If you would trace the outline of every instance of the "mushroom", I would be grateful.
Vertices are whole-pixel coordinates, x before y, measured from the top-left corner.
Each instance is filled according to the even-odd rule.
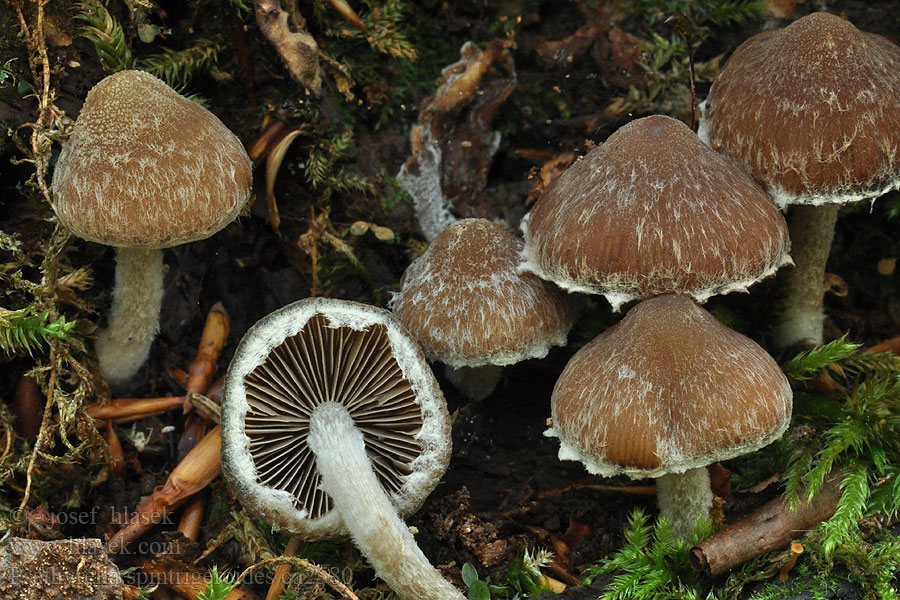
[[[741,44],[728,61],[703,104],[698,135],[711,146],[734,159],[763,185],[780,207],[792,205],[791,234],[795,267],[788,275],[785,308],[773,342],[781,348],[799,342],[818,344],[823,342],[822,303],[826,265],[840,204],[874,198],[900,186],[900,47],[880,36],[862,32],[844,19],[825,13],[812,13],[779,30],[760,33]]]
[[[333,539],[349,534],[380,576],[404,600],[462,600],[463,596],[430,565],[402,520],[418,508],[446,470],[451,448],[449,416],[442,394],[419,348],[388,311],[348,301],[314,298],[298,301],[263,318],[245,334],[227,371],[222,411],[223,471],[244,508],[271,522],[274,527],[309,540]]]
[[[583,347],[573,356],[555,385],[552,396],[552,426],[545,435],[560,438],[559,459],[581,461],[590,473],[608,476],[623,474],[633,478],[656,477],[660,514],[673,522],[676,534],[687,538],[699,517],[708,517],[713,498],[706,465],[754,451],[780,438],[790,422],[793,395],[787,379],[773,359],[753,341],[723,325],[689,298],[679,295],[665,295],[642,301],[629,311],[623,319]]]
[[[530,273],[519,273],[517,269],[522,243],[499,223],[473,218],[460,220],[446,228],[437,236],[423,255],[411,263],[403,275],[400,292],[392,298],[392,309],[397,318],[418,341],[428,359],[440,361],[449,367],[447,374],[452,383],[472,400],[479,400],[490,394],[500,377],[502,367],[528,359],[545,357],[552,345],[564,345],[574,319],[573,303],[555,286]]]
[[[233,221],[249,198],[252,186],[251,163],[239,139],[211,112],[181,96],[156,77],[142,71],[121,71],[105,78],[90,90],[71,134],[60,155],[53,176],[53,207],[60,222],[82,239],[117,247],[115,285],[108,328],[100,332],[95,345],[102,373],[114,385],[124,383],[134,375],[146,359],[157,331],[163,292],[163,248],[206,238]]]
[[[556,178],[545,190],[522,224],[525,237],[522,268],[571,291],[603,294],[616,310],[628,300],[673,292],[686,293],[702,303],[712,295],[745,289],[790,261],[788,233],[784,219],[763,190],[733,162],[707,148],[686,125],[667,116],[650,116],[628,123]]]

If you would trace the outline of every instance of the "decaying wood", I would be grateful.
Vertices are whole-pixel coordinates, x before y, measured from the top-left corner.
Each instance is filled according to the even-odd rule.
[[[810,501],[800,505],[796,511],[791,511],[783,498],[779,497],[767,503],[743,519],[716,533],[691,549],[690,560],[692,567],[698,571],[707,571],[713,575],[720,574],[767,552],[788,546],[791,542],[833,515],[842,493],[840,486],[841,476],[833,472],[826,480],[821,491]]]
[[[117,434],[111,420],[108,420],[106,426],[106,439],[110,454],[113,461],[113,466],[112,471],[117,478],[122,478],[125,474],[125,463],[124,452]]]
[[[100,539],[71,539],[48,541],[12,537],[0,542],[0,599],[54,600],[122,600],[123,582],[118,569],[108,557]]]
[[[322,83],[319,61],[319,52],[317,43],[313,37],[304,31],[305,22],[297,22],[300,14],[294,13],[294,24],[296,31],[291,31],[288,13],[282,9],[278,0],[256,0],[254,4],[257,24],[260,30],[279,53],[293,79],[306,87],[309,91],[318,96],[320,92]]]
[[[490,127],[500,107],[516,87],[517,77],[510,42],[506,40],[494,40],[483,50],[470,41],[462,46],[460,60],[444,68],[435,93],[423,101],[419,111],[419,121],[410,131],[411,154],[397,176],[398,183],[413,197],[417,218],[426,238],[431,240],[458,217],[496,218],[499,214],[495,199],[486,193],[487,177],[493,156],[499,145],[501,135]]]

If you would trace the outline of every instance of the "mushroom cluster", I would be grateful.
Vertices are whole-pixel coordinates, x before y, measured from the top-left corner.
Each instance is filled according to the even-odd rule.
[[[308,540],[331,539],[349,534],[383,580],[404,600],[462,600],[463,596],[432,567],[401,519],[416,511],[445,472],[450,454],[450,422],[444,398],[419,348],[388,311],[348,301],[312,297],[287,306],[263,318],[244,334],[227,372],[222,411],[223,471],[243,506],[281,530]]]
[[[786,379],[772,358],[754,342],[720,324],[697,304],[716,294],[745,289],[790,261],[787,226],[768,194],[734,163],[710,149],[685,125],[669,117],[651,116],[628,123],[548,186],[524,222],[525,241],[522,267],[571,290],[603,294],[617,311],[627,300],[642,300],[617,324],[575,353],[554,388],[551,401],[552,423],[547,435],[560,438],[559,458],[582,461],[590,472],[608,476],[623,473],[631,477],[657,477],[660,513],[671,520],[678,536],[689,536],[697,518],[707,516],[713,500],[706,464],[755,450],[781,436],[790,419],[792,394]]]
[[[781,348],[799,342],[819,344],[823,341],[822,303],[826,267],[839,205],[874,198],[900,186],[900,47],[880,36],[863,32],[841,17],[825,13],[812,13],[779,30],[760,33],[739,45],[724,67],[703,104],[698,136],[736,161],[763,185],[780,207],[791,206],[791,235],[795,267],[788,276],[785,307],[773,341]]]
[[[235,219],[250,197],[252,183],[251,162],[238,138],[210,111],[183,97],[148,72],[124,70],[104,78],[91,89],[55,167],[53,178],[53,208],[60,222],[80,238],[117,248],[115,285],[108,327],[99,333],[95,346],[102,373],[113,386],[127,382],[146,360],[159,327],[159,315],[163,294],[163,249],[209,237]]]

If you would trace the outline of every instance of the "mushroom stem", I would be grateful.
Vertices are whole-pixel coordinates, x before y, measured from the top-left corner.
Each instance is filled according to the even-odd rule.
[[[776,347],[784,348],[797,343],[804,342],[820,345],[823,341],[823,319],[822,306],[824,291],[825,268],[830,251],[839,207],[836,203],[819,206],[799,205],[792,207],[790,234],[792,246],[791,253],[795,266],[787,275],[784,310],[774,333],[773,342]]]
[[[147,359],[153,341],[159,329],[159,317],[163,294],[163,251],[159,249],[117,248],[117,254],[113,300],[107,328],[99,333],[95,345],[101,371],[111,386],[123,385],[134,375]]]
[[[504,367],[495,365],[488,364],[478,367],[460,367],[456,368],[446,365],[444,373],[449,382],[461,393],[471,401],[479,401],[489,396],[494,390],[502,377]]]
[[[687,470],[682,473],[666,474],[656,479],[657,489],[657,500],[660,512],[660,516],[669,519],[673,526],[673,532],[680,539],[689,539],[698,519],[703,518],[708,519],[713,500],[710,479],[706,466]]]
[[[321,478],[321,487],[331,498],[355,544],[372,564],[376,572],[402,600],[464,600],[464,596],[435,569],[420,550],[408,528],[399,517],[395,508],[377,479],[366,451],[363,437],[346,408],[336,402],[326,402],[317,407],[310,418],[308,445],[316,456],[316,462]]]

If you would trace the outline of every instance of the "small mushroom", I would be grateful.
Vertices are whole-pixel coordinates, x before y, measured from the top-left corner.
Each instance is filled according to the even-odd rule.
[[[448,378],[471,399],[480,400],[491,393],[501,374],[501,368],[527,359],[545,357],[551,346],[563,345],[574,320],[573,303],[554,285],[530,273],[520,273],[517,269],[522,243],[500,224],[483,219],[462,219],[447,227],[437,236],[423,255],[411,263],[403,275],[400,292],[392,298],[392,309],[397,318],[419,342],[427,358],[448,365]]]
[[[560,439],[559,459],[581,461],[589,472],[606,476],[624,474],[633,478],[656,477],[660,515],[671,519],[677,534],[687,538],[698,518],[708,516],[713,497],[706,465],[754,451],[778,439],[789,425],[793,394],[786,378],[776,363],[758,344],[719,323],[713,316],[690,299],[679,295],[665,295],[646,300],[632,308],[621,321],[598,336],[573,356],[554,387],[552,398],[552,428],[545,434]]]
[[[318,298],[301,300],[263,318],[247,332],[238,347],[227,374],[222,412],[223,471],[244,508],[271,522],[276,528],[309,540],[324,540],[349,535],[388,585],[404,600],[462,600],[463,595],[441,576],[422,553],[402,519],[420,506],[447,468],[451,447],[449,418],[443,396],[419,348],[388,311],[348,301]]]
[[[114,385],[128,381],[145,361],[157,331],[163,292],[163,248],[207,238],[234,220],[249,198],[252,186],[251,163],[239,139],[211,112],[181,96],[156,77],[142,71],[121,71],[105,78],[90,90],[71,134],[60,155],[53,176],[53,207],[60,222],[82,239],[117,247],[115,286],[108,328],[100,332],[95,346],[103,375]]]
[[[525,235],[522,267],[568,290],[604,295],[616,311],[624,302],[672,292],[684,293],[703,303],[711,295],[743,290],[790,261],[787,225],[767,194],[733,162],[711,150],[684,124],[667,116],[649,116],[628,123],[556,178],[545,190],[521,226]]]
[[[698,136],[736,161],[763,185],[780,207],[791,207],[791,237],[795,267],[788,275],[785,308],[773,340],[780,348],[799,342],[818,344],[823,342],[822,305],[825,269],[840,204],[874,198],[900,186],[900,47],[878,35],[862,32],[844,19],[827,13],[812,13],[779,30],[756,34],[738,47],[728,61],[703,104]]]

